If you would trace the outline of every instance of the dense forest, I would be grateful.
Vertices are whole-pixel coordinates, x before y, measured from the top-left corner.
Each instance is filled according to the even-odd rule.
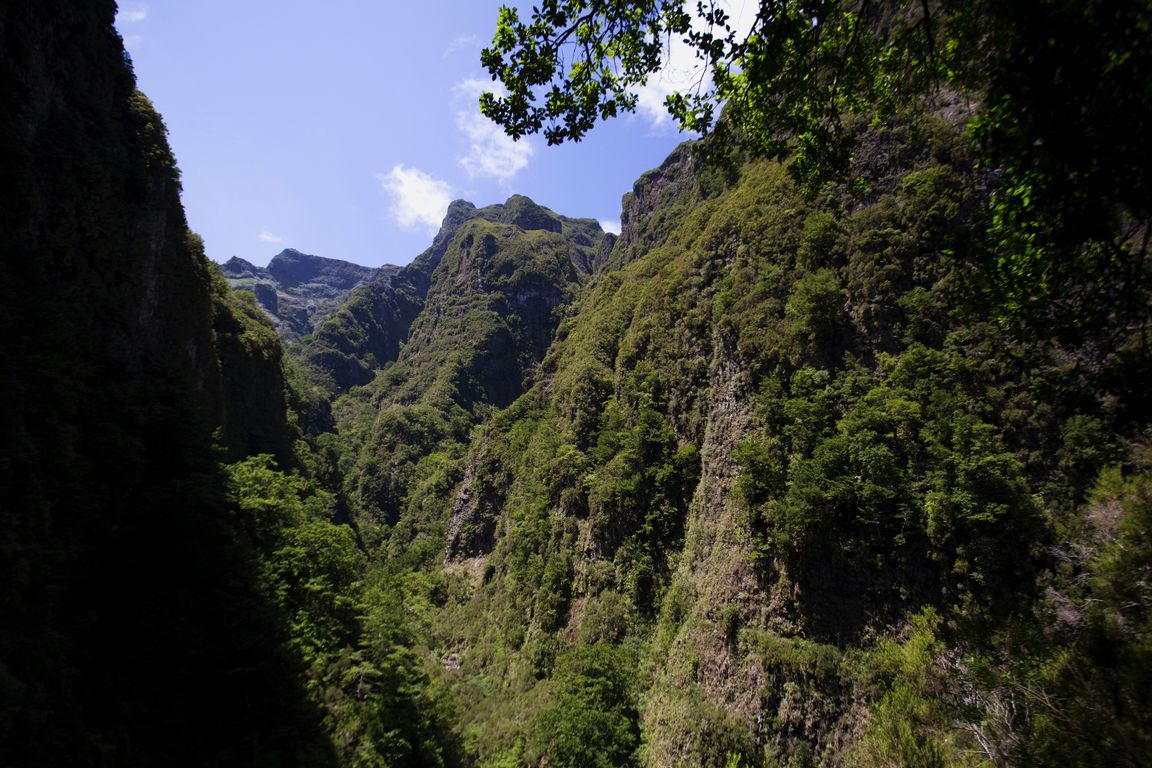
[[[629,89],[657,64],[661,35],[688,34],[713,64],[714,99],[671,99],[673,114],[704,137],[683,144],[624,196],[620,237],[517,194],[494,206],[454,201],[431,245],[404,267],[374,270],[285,250],[269,268],[209,262],[180,205],[180,178],[162,120],[139,90],[114,24],[114,0],[0,0],[0,638],[0,766],[819,766],[1145,766],[1152,754],[1152,439],[1149,264],[1152,7],[1146,2],[766,2],[748,40],[691,27],[682,3],[544,2],[528,23],[504,9],[483,62],[507,89],[480,106],[513,133],[573,139],[630,105]],[[571,37],[587,59],[557,56]],[[542,107],[531,97],[556,82]]]

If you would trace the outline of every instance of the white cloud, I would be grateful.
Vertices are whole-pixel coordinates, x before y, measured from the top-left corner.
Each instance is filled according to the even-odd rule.
[[[146,7],[140,6],[130,9],[126,8],[118,10],[115,21],[116,25],[123,24],[130,24],[142,22],[147,18],[148,12]]]
[[[694,49],[678,38],[672,40],[666,53],[665,64],[661,70],[651,75],[647,83],[639,89],[637,107],[640,114],[648,119],[652,126],[661,127],[671,122],[665,103],[667,96],[677,91],[692,89],[701,83],[702,65],[696,58]]]
[[[697,56],[696,50],[679,38],[673,38],[665,53],[665,64],[661,71],[654,73],[638,92],[638,112],[647,119],[655,129],[672,124],[665,103],[667,96],[677,91],[704,91],[711,86],[711,77],[704,64]],[[715,3],[730,14],[729,24],[738,40],[746,38],[756,18],[760,4],[754,0],[719,0]],[[684,10],[692,16],[697,27],[702,29],[702,22],[696,17],[694,3],[686,3]]]
[[[480,113],[477,103],[480,93],[486,90],[497,90],[492,84],[479,79],[466,79],[455,86],[453,95],[461,106],[456,115],[456,125],[469,148],[466,154],[458,159],[459,164],[471,178],[488,178],[505,183],[527,166],[535,147],[525,138],[515,142],[498,126]]]
[[[481,78],[468,78],[454,85],[453,92],[458,99],[474,101],[478,100],[480,94],[486,91],[492,91],[499,95],[505,95],[506,91],[501,84]]]
[[[139,34],[123,34],[123,28],[127,25],[137,24],[145,20],[148,14],[147,8],[142,6],[118,9],[114,22],[122,33],[124,47],[130,52],[138,51],[144,43],[144,37]]]
[[[475,52],[478,56],[480,50],[485,46],[483,41],[478,35],[461,35],[452,40],[442,54],[442,59],[446,59],[455,54],[462,51],[471,52]]]
[[[415,168],[408,168],[398,163],[388,174],[378,174],[377,178],[393,198],[392,213],[396,221],[405,228],[423,227],[433,233],[437,232],[452,198],[452,190],[449,184]]]
[[[619,235],[621,234],[621,223],[619,219],[613,220],[599,220],[599,224],[602,230],[608,233]]]
[[[267,243],[281,245],[285,242],[283,238],[264,229],[258,236],[258,239],[262,242]]]

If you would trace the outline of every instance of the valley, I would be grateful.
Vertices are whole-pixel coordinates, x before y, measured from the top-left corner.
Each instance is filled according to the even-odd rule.
[[[0,765],[518,766],[724,766],[1141,766],[1152,749],[1152,473],[1147,282],[1084,278],[1082,272],[1149,260],[1147,212],[1131,204],[1116,252],[1060,218],[1083,241],[1038,273],[1025,268],[1055,251],[1003,248],[1051,223],[1039,213],[1016,230],[1001,179],[972,138],[985,114],[970,100],[946,94],[844,124],[845,173],[805,177],[802,146],[773,156],[741,149],[718,162],[705,139],[684,142],[622,198],[619,236],[518,193],[497,204],[451,201],[429,246],[403,266],[366,267],[286,248],[262,268],[237,257],[217,266],[189,227],[162,118],[137,88],[108,4],[48,0],[0,15],[0,159],[10,180],[0,198],[0,425]],[[1043,312],[1012,291],[1046,291]]]

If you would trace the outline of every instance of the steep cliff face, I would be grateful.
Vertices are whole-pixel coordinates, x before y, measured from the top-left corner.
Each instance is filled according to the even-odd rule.
[[[577,288],[590,277],[611,239],[595,222],[564,219],[522,197],[513,197],[508,203],[479,210],[456,230],[431,278],[423,312],[412,327],[408,344],[399,362],[421,389],[427,389],[426,374],[442,378],[452,367],[451,380],[444,383],[457,391],[456,400],[465,409],[481,403],[503,408],[526,389],[528,378],[550,344],[562,310],[574,297]],[[464,354],[453,363],[448,359]]]
[[[957,128],[924,114],[863,133],[856,169],[870,184],[854,193],[830,185],[806,199],[779,164],[747,162],[730,173],[700,165],[684,146],[625,197],[624,235],[545,356],[535,386],[486,425],[434,507],[447,513],[445,576],[453,592],[435,622],[435,642],[455,653],[461,669],[445,677],[470,706],[462,724],[482,755],[553,763],[577,759],[558,722],[598,740],[573,693],[608,680],[633,696],[588,705],[621,719],[616,743],[596,742],[605,753],[638,745],[645,765],[836,765],[900,754],[904,764],[963,752],[984,712],[932,709],[937,725],[916,744],[894,742],[889,729],[914,728],[934,679],[999,697],[941,660],[949,657],[940,617],[979,634],[1028,605],[1052,521],[1082,500],[1089,481],[1055,487],[1049,479],[1070,448],[1061,436],[1115,417],[1088,380],[1069,372],[1064,351],[1017,345],[1000,330],[955,311],[972,273],[967,250],[980,188]],[[573,690],[571,673],[592,655],[600,666]],[[622,652],[635,671],[623,674],[608,659]],[[906,673],[885,665],[899,647]],[[918,643],[930,643],[941,656],[916,656]],[[504,680],[503,690],[485,688],[487,679]]]
[[[252,338],[233,329],[236,308],[220,298],[210,266],[184,220],[178,176],[160,119],[136,85],[113,22],[114,2],[4,2],[0,17],[0,155],[5,180],[0,195],[0,393],[0,609],[0,761],[7,765],[208,764],[229,753],[238,760],[293,753],[324,763],[324,743],[311,740],[310,712],[279,649],[282,634],[254,587],[255,575],[224,508],[224,479],[218,475],[212,432],[238,411],[231,365],[250,360]],[[285,427],[283,411],[249,415],[245,426],[225,439],[240,453],[251,447],[251,434]],[[283,403],[283,378],[270,360],[242,398]],[[285,717],[282,727],[262,718],[265,706]],[[257,731],[271,739],[263,746],[251,740]],[[241,344],[228,352],[228,336]]]
[[[701,159],[694,154],[693,144],[686,142],[677,147],[660,166],[645,173],[634,183],[633,190],[623,197],[621,219],[621,234],[616,254],[616,261],[625,262],[641,255],[657,243],[666,238],[671,228],[676,226],[680,218],[700,199],[707,196],[708,188],[697,179],[703,173],[723,179],[723,174],[707,169]]]
[[[222,277],[216,275],[213,285],[214,312],[213,329],[220,370],[222,394],[222,410],[219,416],[219,439],[229,461],[235,461],[256,454],[271,454],[283,467],[295,464],[294,444],[298,431],[288,423],[288,393],[280,334],[267,316],[246,293],[231,290]]]
[[[286,249],[271,259],[266,268],[258,267],[236,256],[222,266],[221,270],[233,288],[253,293],[286,341],[294,341],[310,333],[345,302],[351,291],[361,285],[392,278],[401,268],[390,265],[374,268],[365,267],[344,261],[305,254],[293,249]]]
[[[325,322],[320,324],[301,353],[301,360],[313,379],[330,393],[336,394],[371,381],[377,371],[396,359],[414,321],[423,307],[431,276],[456,230],[474,214],[475,206],[459,199],[451,204],[433,244],[391,278],[363,286],[352,293],[346,302]]]

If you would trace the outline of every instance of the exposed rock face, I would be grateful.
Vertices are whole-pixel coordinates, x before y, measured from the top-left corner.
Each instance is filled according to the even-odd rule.
[[[562,225],[561,220],[536,204],[527,197],[519,195],[514,195],[504,204],[499,220],[516,226],[526,231],[535,230],[540,230],[558,233],[562,233]]]
[[[264,283],[259,283],[253,286],[253,291],[259,303],[273,316],[279,315],[279,303],[278,294],[274,287]]]
[[[463,477],[453,497],[446,538],[447,543],[446,563],[489,554],[495,543],[495,532],[506,496],[506,486],[509,478],[500,471],[499,460],[485,456],[480,445],[465,469]]]
[[[707,169],[695,154],[691,143],[683,143],[673,150],[660,166],[645,173],[634,183],[633,190],[625,195],[622,201],[621,232],[617,260],[628,261],[641,255],[645,250],[665,238],[678,221],[678,215],[685,213],[704,191],[699,184],[699,175]]]
[[[268,274],[266,269],[257,266],[239,257],[234,256],[222,266],[221,271],[228,279],[253,278],[267,278]]]
[[[286,249],[271,259],[267,268],[258,267],[239,257],[233,257],[221,267],[222,271],[232,287],[253,292],[262,307],[266,310],[284,339],[291,342],[310,333],[343,302],[356,287],[379,280],[388,280],[401,269],[392,265],[373,268],[360,266],[349,262],[302,253],[293,249]]]
[[[276,255],[270,262],[266,271],[285,288],[316,284],[336,289],[349,291],[361,283],[375,280],[388,273],[393,273],[399,269],[390,265],[379,268],[367,268],[344,261],[324,258],[299,252],[293,249],[287,249]]]

